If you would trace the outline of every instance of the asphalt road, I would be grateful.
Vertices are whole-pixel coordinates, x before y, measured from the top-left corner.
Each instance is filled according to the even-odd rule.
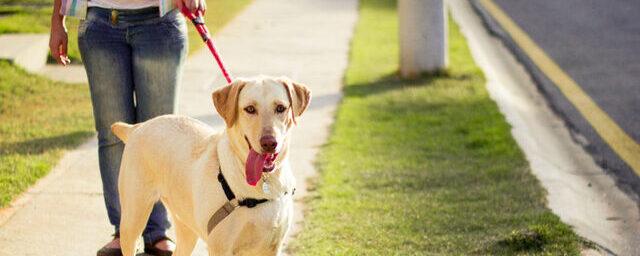
[[[640,141],[640,0],[612,0],[608,1],[596,0],[493,0],[499,7],[581,87],[636,143]],[[479,2],[474,2],[484,17],[489,19],[487,25],[498,33],[528,67],[534,78],[556,112],[566,120],[581,142],[599,164],[615,176],[621,188],[640,195],[640,179],[635,173],[602,139],[585,119],[548,78],[535,67],[527,56],[513,42],[492,19]]]

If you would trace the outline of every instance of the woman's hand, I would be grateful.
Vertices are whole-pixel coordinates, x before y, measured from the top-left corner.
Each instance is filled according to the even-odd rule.
[[[58,15],[55,11],[51,19],[51,25],[49,45],[51,53],[58,63],[65,66],[71,62],[67,55],[68,38],[67,31],[64,20],[64,16]]]
[[[173,0],[177,8],[180,10],[184,7],[186,7],[192,12],[196,12],[196,10],[200,10],[204,13],[206,10],[206,1],[204,0]]]

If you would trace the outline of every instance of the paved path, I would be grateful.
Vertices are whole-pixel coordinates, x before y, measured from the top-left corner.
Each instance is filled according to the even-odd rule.
[[[621,186],[640,195],[640,163],[638,155],[640,151],[640,88],[640,25],[640,1],[566,0],[561,1],[551,0],[525,1],[493,0],[479,2],[482,10],[495,20],[495,14],[488,5],[493,2],[565,72],[612,120],[627,136],[623,136],[612,128],[597,128],[607,126],[608,120],[602,120],[596,112],[590,110],[580,114],[581,106],[588,106],[585,102],[571,103],[566,94],[559,90],[559,83],[550,78],[548,72],[529,64],[530,70],[552,105],[581,137],[585,146],[601,166],[615,174]],[[536,62],[522,45],[522,43],[512,46],[521,59],[528,63]],[[506,30],[504,24],[491,23],[491,29]],[[511,43],[513,36],[502,32],[503,39]],[[579,97],[577,93],[569,93],[574,97]],[[626,142],[635,146],[623,146]],[[616,137],[623,137],[620,142]]]
[[[44,67],[48,53],[48,44],[49,38],[48,34],[4,34],[0,36],[0,60],[8,60],[14,64],[30,72],[35,72]]]
[[[62,66],[57,64],[47,64],[40,68],[36,73],[44,76],[51,80],[64,82],[69,83],[83,83],[87,85],[88,81],[84,67],[81,65],[74,64],[66,66]]]
[[[315,174],[313,162],[315,155],[328,136],[328,128],[333,119],[333,113],[341,97],[340,90],[344,70],[347,64],[349,42],[357,16],[357,0],[257,0],[216,35],[215,41],[227,63],[228,68],[237,76],[272,75],[286,75],[297,81],[307,84],[313,92],[313,101],[293,134],[292,162],[298,182],[295,231],[300,227],[302,208],[300,201],[306,191],[305,180]],[[52,172],[18,200],[12,207],[0,210],[0,255],[92,255],[97,248],[109,240],[110,229],[103,204],[98,171],[96,141],[92,139],[78,148],[66,154]],[[180,96],[179,113],[195,117],[219,128],[223,126],[212,105],[210,95],[213,89],[224,84],[210,54],[204,49],[191,57],[187,63]],[[195,255],[206,255],[203,244],[199,243]]]
[[[572,226],[579,235],[593,241],[618,255],[640,255],[640,238],[638,234],[640,227],[640,213],[634,200],[618,189],[613,179],[595,163],[589,154],[577,143],[572,139],[568,129],[563,122],[546,104],[546,100],[541,94],[527,72],[499,40],[490,36],[479,18],[466,0],[448,0],[453,15],[467,38],[475,60],[483,70],[488,80],[487,85],[488,90],[513,128],[512,133],[531,165],[532,173],[536,175],[547,192],[548,207],[566,223]]]
[[[4,34],[0,36],[0,60],[7,60],[19,67],[23,68],[27,71],[41,75],[55,81],[60,81],[70,83],[88,83],[87,77],[84,67],[76,64],[65,66],[47,63],[47,57],[49,54],[49,49],[48,45],[49,39],[49,34]]]

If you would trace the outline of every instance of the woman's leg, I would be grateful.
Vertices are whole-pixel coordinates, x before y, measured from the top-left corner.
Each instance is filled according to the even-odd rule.
[[[162,17],[158,23],[140,25],[130,28],[130,41],[133,52],[133,77],[135,86],[137,122],[142,122],[160,115],[175,113],[176,103],[176,94],[181,75],[181,67],[187,51],[186,32],[186,25],[183,18],[175,10]],[[150,243],[164,236],[170,225],[167,219],[167,213],[162,203],[157,203],[152,212],[143,235],[145,243]]]
[[[108,17],[95,12],[90,11],[86,20],[79,27],[79,46],[82,59],[86,69],[90,87],[96,129],[98,133],[99,147],[99,164],[103,186],[104,198],[110,223],[115,227],[116,233],[119,229],[120,219],[120,206],[117,187],[120,162],[124,144],[110,132],[110,125],[117,121],[132,123],[136,121],[133,93],[133,84],[131,49],[126,40],[126,29],[115,27],[108,23]]]

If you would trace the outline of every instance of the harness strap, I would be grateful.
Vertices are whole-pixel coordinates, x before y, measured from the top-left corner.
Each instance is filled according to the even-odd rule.
[[[244,206],[250,208],[252,208],[258,205],[259,204],[264,203],[268,201],[268,199],[260,199],[248,198],[239,202],[239,206]]]
[[[219,173],[217,177],[219,182],[220,183],[227,198],[230,201],[236,198],[235,195],[228,184],[221,171],[221,169],[219,169]]]
[[[236,208],[241,207],[253,208],[260,204],[264,203],[268,201],[268,199],[263,199],[247,198],[241,201],[237,200],[235,195],[223,175],[220,168],[218,176],[218,180],[221,185],[226,196],[228,201],[212,215],[207,225],[207,230],[209,234],[218,224],[233,212]]]
[[[237,206],[238,208],[238,204],[236,199],[233,200],[235,201],[228,201],[212,215],[207,225],[207,230],[209,235],[213,229],[223,220],[234,211]]]

